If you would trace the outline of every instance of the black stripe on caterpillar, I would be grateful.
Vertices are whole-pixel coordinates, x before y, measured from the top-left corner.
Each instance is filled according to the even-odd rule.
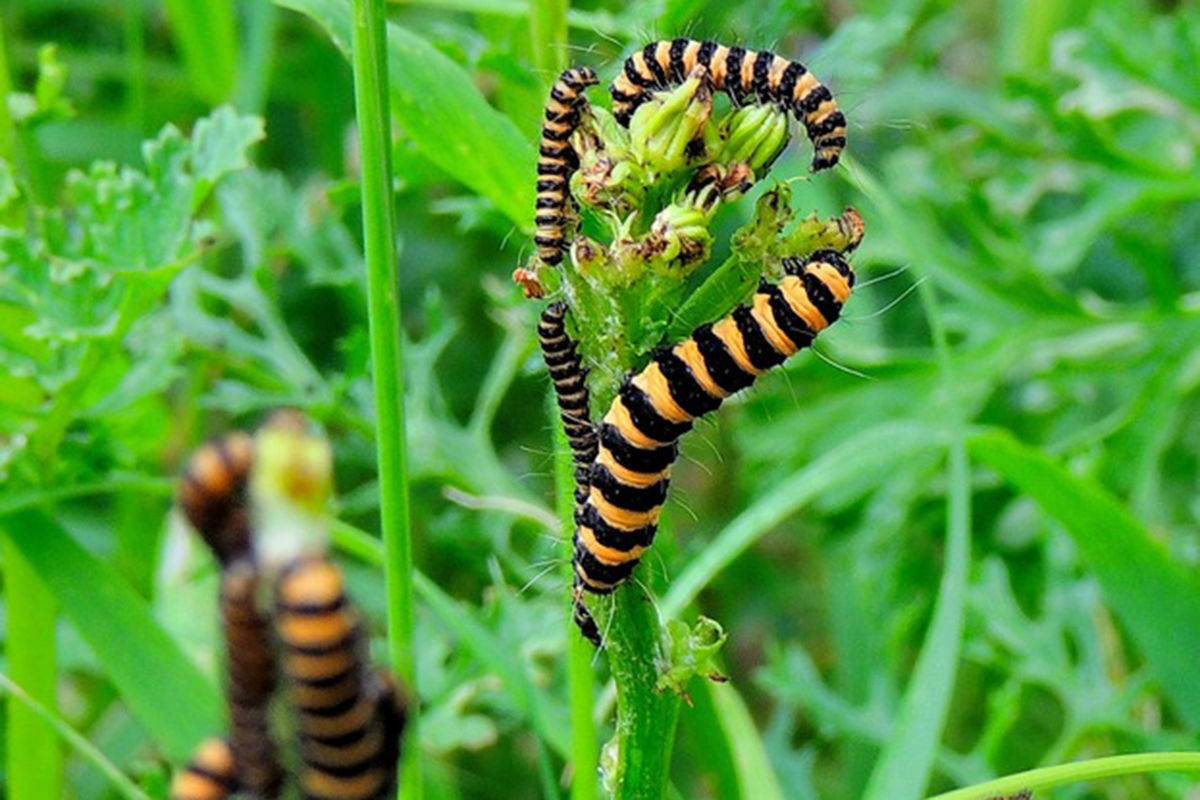
[[[790,111],[804,126],[815,150],[811,167],[814,172],[835,166],[846,143],[846,121],[830,91],[801,64],[767,51],[755,51],[736,46],[730,47],[711,41],[676,39],[650,43],[627,59],[622,70],[610,87],[615,118],[627,128],[636,109],[655,92],[682,83],[695,66],[700,65],[706,69],[715,88],[726,92],[736,105],[752,102],[778,105],[783,111]]]

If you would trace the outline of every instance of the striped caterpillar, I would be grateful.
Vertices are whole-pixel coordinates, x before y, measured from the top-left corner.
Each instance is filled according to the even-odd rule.
[[[596,459],[598,448],[596,433],[590,417],[590,398],[586,383],[587,372],[582,366],[576,343],[566,331],[564,319],[567,309],[566,303],[556,302],[547,307],[541,316],[538,327],[538,337],[544,360],[553,382],[560,414],[576,465],[576,501],[581,503],[585,500],[588,487],[590,466]]]
[[[834,167],[846,143],[846,121],[831,92],[800,64],[767,51],[755,51],[736,46],[730,47],[711,41],[677,39],[650,43],[627,59],[621,72],[610,86],[615,119],[627,128],[636,109],[650,98],[652,92],[682,83],[697,64],[707,70],[716,89],[727,92],[736,105],[755,100],[761,103],[778,105],[783,111],[790,111],[804,126],[815,150],[811,167],[814,172]]]
[[[390,678],[367,670],[363,629],[345,594],[340,571],[324,557],[301,557],[283,569],[276,590],[276,624],[283,653],[282,664],[297,721],[302,767],[299,780],[305,799],[383,800],[394,787],[399,740],[405,718]]]
[[[180,507],[222,565],[220,617],[226,646],[227,697],[231,726],[229,738],[207,740],[172,783],[171,800],[224,800],[237,791],[264,800],[280,797],[286,779],[270,727],[269,711],[281,666],[288,684],[290,704],[298,723],[301,769],[299,780],[305,800],[382,800],[392,791],[405,715],[396,688],[387,674],[368,672],[360,625],[342,586],[340,571],[322,555],[295,556],[280,570],[273,616],[257,606],[257,590],[262,577],[252,535],[246,485],[256,461],[255,440],[240,432],[200,448],[187,465],[179,492]],[[296,425],[298,416],[277,414],[268,425]],[[282,665],[276,659],[277,647],[283,649]]]
[[[647,367],[624,382],[599,426],[599,450],[591,469],[587,499],[576,510],[574,567],[577,585],[589,592],[607,595],[629,576],[654,539],[680,437],[690,429],[694,419],[717,409],[726,397],[751,385],[757,377],[812,343],[816,335],[836,320],[854,285],[854,273],[844,258],[833,250],[819,250],[803,260],[785,259],[785,277],[777,283],[762,282],[749,305],[742,305],[716,323],[699,326],[686,341],[657,351]],[[578,597],[575,619],[581,625],[595,621],[581,620]]]
[[[586,67],[574,67],[562,72],[553,87],[546,106],[539,150],[536,210],[536,227],[535,242],[539,259],[550,266],[561,262],[565,247],[569,197],[569,177],[578,165],[578,156],[568,141],[579,122],[580,107],[588,102],[582,92],[599,81],[594,71]]]

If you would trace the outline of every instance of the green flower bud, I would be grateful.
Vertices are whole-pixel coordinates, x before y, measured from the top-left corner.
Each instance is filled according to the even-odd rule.
[[[630,123],[630,136],[634,159],[657,172],[668,172],[680,170],[702,159],[705,151],[704,132],[712,113],[713,97],[707,70],[698,65],[680,86],[668,93],[660,93],[639,107]]]
[[[756,174],[763,175],[789,142],[790,136],[787,114],[774,106],[756,105],[740,108],[725,119],[720,126],[722,143],[713,160],[718,163],[746,163]]]
[[[708,257],[714,238],[708,230],[709,215],[706,210],[689,205],[671,205],[663,209],[655,218],[649,233],[640,244],[638,255],[655,271],[686,270],[699,264]]]
[[[821,249],[830,249],[843,253],[848,253],[854,250],[862,240],[865,232],[864,222],[859,212],[854,207],[848,207],[841,215],[824,220],[819,219],[815,213],[801,221],[797,227],[780,240],[774,252],[778,259],[796,257],[801,258]]]
[[[681,693],[694,676],[703,676],[722,683],[728,679],[716,670],[716,656],[728,637],[720,624],[711,619],[701,616],[694,627],[689,628],[685,622],[670,619],[667,624],[668,644],[668,667],[660,674],[656,687],[660,690],[669,689]]]
[[[641,205],[644,199],[646,183],[643,168],[630,161],[616,158],[608,150],[592,149],[581,154],[580,166],[571,179],[571,194],[585,206],[613,211],[618,217],[623,218]]]

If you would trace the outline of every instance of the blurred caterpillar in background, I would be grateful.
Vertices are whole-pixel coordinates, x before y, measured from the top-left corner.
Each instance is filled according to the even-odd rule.
[[[208,740],[175,779],[171,789],[172,800],[224,800],[237,790],[261,800],[279,797],[286,778],[270,728],[269,711],[279,672],[276,651],[282,642],[291,703],[300,731],[301,783],[305,800],[382,800],[393,788],[405,716],[397,688],[386,674],[369,674],[360,625],[342,589],[341,574],[324,556],[311,554],[322,545],[303,536],[293,543],[308,554],[288,557],[276,585],[276,618],[258,607],[258,586],[274,574],[262,565],[261,543],[254,540],[247,487],[251,476],[281,490],[275,500],[314,505],[328,488],[328,442],[308,432],[306,421],[297,412],[275,412],[254,440],[241,432],[201,447],[186,467],[179,491],[179,505],[222,565],[220,608],[226,653],[226,691],[231,724],[230,738]],[[290,518],[284,528],[294,528],[296,519]]]
[[[196,529],[222,566],[227,566],[250,551],[250,523],[246,495],[248,478],[253,461],[253,439],[243,432],[236,432],[218,440],[211,441],[200,447],[190,459],[183,474],[178,494],[178,502],[190,524]]]
[[[782,110],[791,112],[803,124],[815,150],[811,168],[818,171],[835,166],[846,143],[846,120],[828,88],[822,84],[801,64],[767,51],[753,51],[738,46],[728,47],[709,40],[677,39],[650,43],[627,59],[624,68],[611,85],[614,117],[627,128],[636,109],[651,97],[651,93],[682,83],[697,64],[705,67],[716,89],[727,92],[736,105],[754,101],[778,105]]]
[[[566,231],[569,197],[569,178],[578,165],[578,156],[568,141],[579,122],[581,105],[587,102],[583,92],[587,87],[599,83],[594,71],[586,67],[573,67],[562,72],[553,87],[546,106],[539,150],[536,210],[536,227],[535,242],[539,259],[549,265],[560,264],[566,242]]]
[[[538,327],[538,337],[544,360],[553,382],[560,414],[576,465],[576,501],[583,502],[587,495],[590,465],[596,460],[598,446],[595,429],[591,421],[590,398],[586,383],[587,371],[583,368],[576,341],[571,338],[565,329],[565,315],[568,309],[564,302],[556,302],[547,307],[541,316]]]
[[[717,409],[726,397],[751,385],[756,378],[810,344],[818,333],[837,320],[856,280],[849,263],[836,251],[822,249],[803,259],[784,260],[785,277],[777,283],[762,282],[749,305],[742,305],[716,323],[701,325],[687,340],[656,352],[647,368],[626,379],[600,424],[598,457],[591,469],[588,497],[576,510],[574,567],[578,584],[589,593],[608,594],[629,576],[654,539],[680,437],[690,429],[694,419]]]
[[[193,757],[176,776],[171,789],[171,800],[227,800],[239,787],[236,779],[234,758],[228,742],[220,739],[209,739],[201,744]]]
[[[276,590],[276,624],[283,652],[282,665],[296,717],[302,770],[298,780],[306,799],[381,800],[394,789],[399,738],[405,716],[390,680],[367,671],[364,632],[346,596],[340,570],[323,557],[303,557],[286,566],[281,575]]]

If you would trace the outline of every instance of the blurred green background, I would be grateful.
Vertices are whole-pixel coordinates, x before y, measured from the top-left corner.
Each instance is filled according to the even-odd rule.
[[[854,260],[863,287],[816,351],[773,373],[687,437],[658,544],[638,572],[671,617],[713,616],[729,631],[727,695],[697,683],[683,711],[671,778],[681,798],[913,798],[1026,768],[1121,752],[1200,749],[1200,524],[1200,15],[1194,3],[1051,0],[964,2],[642,0],[575,4],[560,26],[554,4],[513,0],[421,0],[391,4],[394,146],[418,585],[418,652],[428,798],[565,797],[567,548],[554,517],[549,389],[532,338],[536,308],[507,279],[529,255],[536,138],[546,91],[561,66],[586,63],[610,80],[631,48],[663,36],[711,37],[800,59],[834,90],[850,122],[847,163],[812,178],[802,135],[776,166],[801,214],[859,208],[868,232]],[[371,532],[378,527],[352,88],[345,52],[350,7],[339,0],[127,0],[10,0],[1,8],[0,239],[0,527],[4,533],[4,669],[82,740],[63,748],[12,694],[5,704],[4,781],[13,799],[126,797],[96,764],[106,761],[161,798],[168,769],[218,723],[215,612],[214,568],[170,512],[173,474],[202,438],[257,423],[275,405],[300,406],[326,426],[335,446],[340,519]],[[1052,798],[1199,798],[1189,777],[1165,773],[1055,789]],[[383,590],[379,566],[345,558],[354,595],[382,632]],[[750,197],[720,217],[726,235],[749,217]]]

